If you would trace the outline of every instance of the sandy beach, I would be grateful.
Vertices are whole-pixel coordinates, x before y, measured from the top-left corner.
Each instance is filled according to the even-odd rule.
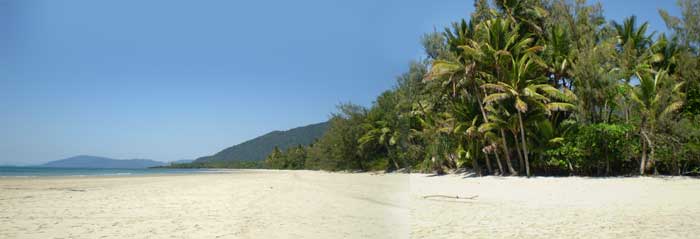
[[[696,238],[700,233],[700,180],[688,178],[504,178],[500,177],[468,178],[457,175],[435,177],[419,174],[354,174],[300,171],[243,170],[228,173],[206,174],[110,177],[72,177],[0,178],[0,238],[660,238]],[[459,199],[439,197],[423,198],[427,195],[461,196]]]

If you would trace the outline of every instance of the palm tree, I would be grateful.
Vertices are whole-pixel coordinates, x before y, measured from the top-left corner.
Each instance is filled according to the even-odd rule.
[[[613,20],[612,24],[617,34],[618,43],[622,49],[627,45],[636,50],[640,53],[645,49],[651,44],[651,36],[645,35],[648,28],[648,22],[644,22],[638,28],[636,25],[636,16],[632,16],[625,19],[621,25]]]
[[[622,53],[622,55],[618,56],[623,76],[626,84],[630,83],[632,77],[639,73],[643,72],[649,69],[648,63],[651,59],[651,54],[647,51],[652,42],[651,38],[653,34],[648,36],[646,32],[648,28],[648,22],[644,22],[637,28],[636,17],[632,16],[625,19],[622,24],[620,24],[614,21],[612,23],[617,35],[618,52]]]
[[[643,138],[642,143],[642,157],[640,161],[640,175],[643,175],[649,166],[647,162],[653,165],[654,159],[653,133],[655,135],[656,125],[659,119],[669,116],[680,109],[683,104],[681,89],[683,83],[674,83],[670,80],[666,71],[662,70],[652,75],[638,75],[640,82],[638,87],[631,91],[630,98],[637,104],[636,108],[640,115],[640,134]],[[648,160],[647,158],[647,147],[651,152]]]
[[[451,115],[446,112],[436,112],[434,108],[435,105],[425,101],[421,101],[416,104],[415,108],[412,112],[420,124],[421,131],[416,134],[422,138],[426,145],[426,153],[429,158],[424,161],[424,165],[429,166],[439,174],[444,174],[444,166],[452,167],[455,164],[450,156],[454,151],[450,150],[455,147],[450,136],[454,131],[454,125],[451,125]]]
[[[624,81],[623,87],[630,89],[632,88],[630,83],[633,77],[639,74],[648,72],[651,68],[648,63],[651,61],[651,55],[647,50],[652,41],[651,36],[646,33],[648,26],[648,22],[644,22],[639,26],[637,26],[636,16],[632,16],[625,19],[622,24],[613,21],[612,25],[615,30],[617,41],[617,50],[620,54],[616,57],[619,62],[619,70]],[[630,122],[631,108],[630,99],[625,99],[622,104],[626,124]],[[626,97],[630,94],[624,94],[623,97]]]
[[[657,70],[666,70],[670,76],[671,75],[675,74],[679,59],[681,53],[683,49],[678,43],[677,38],[669,39],[664,35],[666,34],[661,34],[656,41],[650,48],[653,55],[652,58],[652,66]]]
[[[452,28],[446,28],[443,35],[444,35],[449,50],[457,55],[461,55],[461,51],[460,46],[466,45],[469,40],[473,39],[474,29],[475,27],[472,21],[468,22],[463,19],[459,22],[452,22]]]
[[[272,151],[265,160],[264,164],[267,168],[276,169],[283,169],[285,166],[282,157],[283,156],[281,151],[280,150],[277,146],[275,146]]]
[[[488,122],[483,123],[478,127],[478,131],[483,134],[485,138],[493,138],[498,137],[494,134],[490,134],[491,131],[499,132],[501,133],[499,138],[501,139],[503,144],[507,145],[505,130],[512,132],[516,132],[513,134],[515,139],[517,153],[520,160],[521,171],[524,171],[522,167],[524,167],[524,162],[520,153],[519,152],[519,148],[521,148],[517,146],[517,125],[512,123],[512,118],[509,112],[504,109],[504,107],[495,108],[493,105],[488,105],[485,107],[488,113]],[[507,147],[505,147],[506,151],[507,159],[507,165],[512,176],[513,175],[517,175],[518,173],[513,167],[510,161],[510,155]]]
[[[476,101],[478,104],[469,104],[472,106],[478,105],[480,110],[482,119],[487,122],[487,115],[483,108],[481,91],[478,86],[483,81],[476,74],[477,59],[473,59],[473,55],[466,53],[465,47],[473,42],[474,34],[474,25],[463,20],[458,23],[453,23],[452,29],[445,29],[445,37],[453,59],[446,59],[434,61],[426,80],[440,80],[440,84],[443,92],[451,92],[450,104],[451,116],[457,117],[452,119],[451,123],[456,129],[463,130],[469,127],[463,127],[474,121],[469,117],[465,117],[463,103]],[[469,137],[471,139],[469,150],[464,150],[464,146],[460,145],[460,150],[469,151],[470,158],[472,157],[475,169],[478,165],[473,143],[477,136],[470,133]],[[466,132],[454,132],[459,138],[464,136]],[[501,165],[497,151],[495,152],[498,164]]]
[[[394,165],[396,171],[401,167],[391,153],[391,147],[395,146],[397,142],[399,135],[397,131],[392,130],[387,122],[383,120],[362,124],[366,131],[366,133],[357,140],[361,147],[366,148],[371,143],[376,143],[386,149],[388,156]]]
[[[562,86],[566,87],[565,79],[571,78],[571,68],[573,56],[573,53],[571,45],[571,40],[567,31],[560,25],[555,25],[548,31],[546,42],[547,43],[544,49],[544,55],[547,66],[547,70],[551,78],[553,85],[558,89],[560,80]]]
[[[493,91],[484,100],[485,105],[492,104],[496,102],[502,102],[507,100],[511,100],[516,111],[518,122],[520,129],[520,136],[525,163],[526,175],[531,176],[530,170],[526,134],[526,129],[523,122],[523,114],[528,112],[529,108],[533,107],[537,109],[545,111],[548,115],[553,111],[566,111],[574,109],[574,105],[563,102],[550,102],[554,99],[559,99],[565,101],[570,100],[570,96],[547,84],[540,84],[542,78],[534,78],[531,76],[535,69],[535,57],[531,52],[518,57],[512,57],[509,72],[509,81],[483,84],[482,88]]]
[[[475,100],[463,99],[462,101],[458,101],[451,106],[454,120],[454,129],[453,131],[456,137],[459,138],[461,143],[465,142],[469,145],[467,147],[462,146],[460,151],[467,154],[472,160],[473,165],[478,174],[478,155],[480,155],[480,146],[485,144],[494,145],[496,141],[495,137],[485,137],[488,135],[478,130],[479,126],[484,123],[480,119],[481,117],[476,105],[479,104]],[[496,156],[496,161],[500,174],[504,172],[502,164],[498,155],[494,150],[493,152]],[[487,151],[485,157],[487,168],[489,173],[493,172],[491,163]]]
[[[475,91],[486,96],[487,92],[479,86],[485,83],[494,83],[503,80],[506,75],[502,65],[507,64],[512,56],[541,50],[541,46],[533,47],[529,46],[535,39],[527,37],[521,37],[519,33],[520,26],[510,19],[496,18],[478,24],[475,29],[475,39],[468,40],[466,45],[459,47],[464,50],[463,54],[479,64],[476,65],[474,71],[480,80],[477,82],[479,87]],[[508,168],[511,175],[518,175],[512,166],[505,129],[499,129]],[[479,103],[485,123],[489,122],[486,111],[480,95],[477,99]]]
[[[495,0],[495,4],[503,13],[507,18],[515,23],[526,25],[526,31],[534,33],[538,35],[542,33],[542,26],[543,20],[549,13],[541,6],[540,1],[530,0]]]
[[[388,158],[393,164],[396,170],[400,169],[401,164],[398,161],[393,149],[397,146],[401,136],[399,128],[401,127],[398,113],[396,111],[398,100],[397,94],[393,91],[384,91],[377,99],[372,109],[368,114],[362,125],[365,133],[357,140],[361,148],[365,149],[370,148],[372,144],[378,145],[380,147],[385,149]]]

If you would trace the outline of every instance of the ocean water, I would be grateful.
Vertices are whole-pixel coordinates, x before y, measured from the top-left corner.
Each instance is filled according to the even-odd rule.
[[[142,175],[165,174],[182,174],[205,173],[218,173],[222,172],[221,170],[203,169],[134,169],[106,169],[84,168],[57,168],[35,167],[10,167],[0,166],[0,177],[31,177],[54,176],[119,176]]]

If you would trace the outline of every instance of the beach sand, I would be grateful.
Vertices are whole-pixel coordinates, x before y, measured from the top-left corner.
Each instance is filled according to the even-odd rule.
[[[0,178],[0,238],[346,238],[660,238],[698,238],[700,234],[700,180],[687,178],[517,178],[505,177],[466,178],[458,175],[434,177],[421,174],[356,174],[298,171],[243,170],[226,173],[182,175],[100,177]],[[471,199],[423,198],[433,194],[476,198]]]

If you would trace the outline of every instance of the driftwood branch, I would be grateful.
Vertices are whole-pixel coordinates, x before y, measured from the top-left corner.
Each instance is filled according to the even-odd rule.
[[[478,197],[478,195],[471,196],[467,197],[461,197],[458,195],[454,196],[442,195],[427,195],[422,197],[425,199],[432,198],[442,198],[459,199],[463,199],[472,200]]]

